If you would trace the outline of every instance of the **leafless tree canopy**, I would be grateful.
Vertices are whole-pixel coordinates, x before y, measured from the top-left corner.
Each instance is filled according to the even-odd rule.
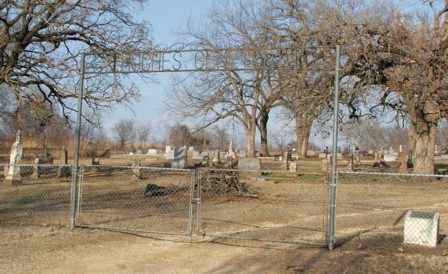
[[[136,21],[133,14],[146,0],[68,0],[47,0],[35,1],[13,0],[1,0],[0,5],[0,66],[0,85],[3,91],[12,92],[19,108],[24,100],[41,102],[49,105],[58,104],[63,113],[67,116],[69,111],[75,110],[70,99],[77,97],[80,65],[80,52],[86,50],[102,53],[118,50],[145,49],[149,47],[148,25]],[[115,103],[126,102],[139,96],[136,87],[117,79],[122,76],[110,76],[112,77],[90,79],[86,87],[86,95],[85,100],[92,109],[96,110],[101,109]]]

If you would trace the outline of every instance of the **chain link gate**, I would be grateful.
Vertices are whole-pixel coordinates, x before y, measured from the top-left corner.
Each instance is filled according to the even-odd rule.
[[[208,169],[174,169],[139,167],[138,175],[131,167],[102,166],[81,166],[79,176],[80,180],[76,223],[78,227],[96,228],[127,232],[210,237],[300,244],[316,246],[325,246],[327,242],[329,191],[328,174],[308,174],[299,179],[279,182],[268,178],[263,180],[255,174],[246,172],[228,171]],[[233,181],[249,191],[242,192],[231,185]]]
[[[328,235],[329,193],[329,174],[303,174],[293,180],[277,180],[268,176],[260,176],[260,173],[242,172],[235,170],[201,169],[198,174],[196,234],[203,237],[208,236],[222,238],[298,244],[327,247]]]
[[[194,170],[141,167],[135,168],[127,166],[102,166],[82,166],[80,170],[80,177],[76,222],[78,227],[98,228],[118,231],[175,235],[192,235],[192,200],[194,188]]]

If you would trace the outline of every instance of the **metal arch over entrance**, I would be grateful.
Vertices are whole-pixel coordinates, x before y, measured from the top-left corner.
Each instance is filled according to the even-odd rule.
[[[185,72],[215,72],[219,71],[270,70],[297,70],[298,59],[304,52],[295,48],[284,47],[282,48],[247,48],[239,49],[235,48],[217,49],[189,49],[167,50],[157,50],[133,52],[126,52],[114,53],[106,55],[100,55],[92,53],[86,53],[82,56],[85,60],[83,70],[85,74],[133,73]],[[320,50],[325,48],[315,48],[315,50]],[[311,51],[309,47],[307,51]]]
[[[333,148],[337,148],[338,122],[337,116],[338,111],[340,47],[338,44],[335,48],[327,47],[310,47],[303,49],[291,47],[261,48],[189,48],[181,47],[177,49],[155,50],[131,52],[113,52],[109,54],[87,53],[81,53],[80,88],[78,100],[76,137],[74,167],[71,190],[70,219],[71,228],[75,227],[76,210],[78,201],[78,180],[80,139],[83,95],[85,75],[100,75],[117,73],[124,74],[136,74],[170,72],[213,72],[236,71],[251,71],[270,70],[275,71],[286,70],[299,71],[304,69],[297,65],[299,61],[303,56],[326,49],[328,51],[334,49],[335,62],[334,111],[333,138]],[[328,248],[332,250],[335,242],[336,193],[337,180],[336,157],[337,149],[333,149],[330,203],[330,218],[328,226]],[[306,68],[306,70],[325,71],[329,70],[324,63],[313,68]],[[313,61],[313,57],[308,57],[309,61]]]

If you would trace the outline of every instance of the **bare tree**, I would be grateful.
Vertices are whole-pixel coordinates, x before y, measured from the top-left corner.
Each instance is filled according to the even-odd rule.
[[[341,135],[344,141],[351,147],[355,146],[360,148],[362,150],[376,150],[382,148],[388,148],[390,147],[397,148],[401,145],[407,146],[408,142],[407,132],[406,128],[397,127],[390,124],[384,125],[373,119],[363,118],[365,119],[352,120],[352,122],[344,124],[342,127]]]
[[[147,125],[139,125],[136,130],[136,139],[138,140],[140,147],[144,147],[142,146],[145,145],[149,138],[150,134],[150,127]]]
[[[133,120],[125,119],[124,120],[120,120],[114,124],[114,128],[113,126],[116,138],[117,141],[122,149],[128,144],[132,144],[135,140],[136,134]]]
[[[5,0],[0,2],[0,86],[8,86],[7,92],[13,93],[17,108],[24,99],[30,102],[37,99],[34,95],[36,91],[41,94],[39,98],[39,104],[58,105],[64,117],[69,118],[69,112],[76,111],[72,103],[72,98],[76,98],[78,94],[76,87],[79,81],[80,53],[87,50],[101,54],[105,54],[118,50],[130,50],[147,49],[150,45],[148,38],[148,25],[134,20],[134,11],[144,4],[146,0],[117,0],[37,1],[27,1]],[[94,111],[107,108],[116,103],[127,103],[134,99],[138,98],[138,91],[135,86],[123,80],[124,76],[114,75],[106,77],[89,78],[86,84],[86,94],[84,99],[88,106]],[[53,106],[47,109],[54,110]]]
[[[297,142],[297,148],[301,157],[306,157],[309,139],[313,124],[318,119],[328,119],[331,102],[330,98],[334,80],[335,57],[330,47],[334,47],[334,42],[331,37],[327,35],[328,27],[338,23],[335,17],[328,18],[329,15],[324,8],[324,1],[271,0],[267,6],[271,11],[269,18],[270,22],[267,27],[272,35],[281,42],[297,49],[298,53],[293,63],[289,64],[296,70],[282,71],[277,80],[282,105],[291,115],[295,121]]]
[[[418,14],[404,14],[396,7],[388,3],[373,9],[364,9],[362,15],[359,11],[356,24],[343,22],[349,24],[352,31],[352,45],[349,50],[352,54],[348,53],[346,73],[359,77],[358,87],[373,86],[381,86],[375,91],[380,94],[376,103],[372,102],[371,110],[388,108],[394,110],[398,118],[408,116],[410,121],[409,132],[413,150],[414,168],[414,173],[434,173],[434,158],[435,140],[438,121],[447,115],[448,105],[448,97],[447,88],[448,78],[446,73],[448,66],[448,22],[445,18],[448,10],[448,1],[443,1],[422,1],[430,7],[430,15],[421,10]],[[357,102],[352,101],[352,117],[359,117],[362,113],[363,108]],[[442,5],[434,5],[437,2]]]
[[[267,129],[266,125],[269,119],[269,113],[275,102],[271,97],[275,92],[272,82],[266,77],[269,72],[261,70],[247,71],[243,72],[236,69],[245,60],[258,56],[257,61],[264,64],[268,63],[266,55],[260,53],[270,42],[260,34],[261,29],[258,24],[263,19],[263,10],[253,2],[233,1],[222,1],[212,8],[206,22],[202,27],[195,28],[191,26],[183,33],[196,45],[212,49],[218,49],[224,47],[231,47],[245,49],[247,50],[236,55],[222,57],[220,61],[226,60],[228,71],[203,73],[191,76],[192,81],[188,82],[184,79],[180,80],[167,94],[170,100],[168,106],[169,110],[180,117],[201,117],[204,121],[204,128],[220,120],[233,119],[237,121],[244,130],[246,139],[248,157],[255,157],[255,140],[257,128],[262,130],[262,143],[267,142]],[[267,144],[264,148],[267,155]]]
[[[214,125],[212,133],[213,137],[212,145],[217,146],[223,148],[227,145],[229,144],[229,137],[228,130],[226,127],[218,125]]]
[[[169,128],[168,132],[168,136],[170,145],[172,145],[178,148],[185,146],[190,145],[192,140],[192,136],[189,128],[185,125],[177,123],[177,124]]]

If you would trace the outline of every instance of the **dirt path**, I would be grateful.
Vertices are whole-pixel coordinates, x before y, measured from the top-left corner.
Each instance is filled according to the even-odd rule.
[[[305,253],[303,249],[297,249],[297,246],[280,244],[263,244],[243,241],[220,243],[207,241],[201,242],[189,242],[187,238],[170,240],[146,237],[96,230],[77,229],[72,231],[67,228],[41,227],[18,227],[14,229],[0,229],[1,237],[0,268],[2,273],[287,273],[291,265],[296,265],[299,258],[302,262],[305,258]],[[322,249],[306,249],[306,257],[312,256],[322,251]]]

